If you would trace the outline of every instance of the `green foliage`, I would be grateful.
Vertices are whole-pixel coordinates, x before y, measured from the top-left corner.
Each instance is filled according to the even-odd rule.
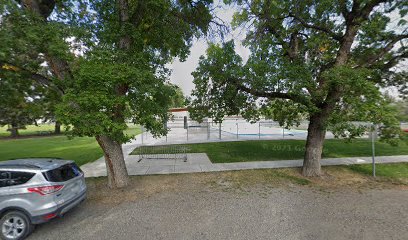
[[[170,107],[174,108],[178,108],[185,107],[186,105],[186,96],[185,98],[182,90],[179,86],[171,84],[169,85],[174,89],[175,93],[171,99],[170,100]]]
[[[78,33],[78,29],[74,26],[69,26],[62,22],[53,21],[45,22],[43,18],[21,7],[18,1],[1,1],[0,6],[0,13],[1,17],[0,26],[0,81],[2,85],[2,93],[8,97],[2,97],[1,101],[3,113],[1,115],[5,117],[13,116],[14,123],[17,119],[19,127],[29,124],[35,123],[39,119],[55,121],[54,109],[57,102],[61,100],[59,94],[54,90],[58,87],[63,87],[62,81],[58,80],[56,75],[52,75],[52,68],[51,63],[43,64],[49,60],[44,53],[49,53],[50,55],[57,56],[62,60],[72,62],[74,57],[69,44],[67,44],[66,38]],[[37,81],[33,80],[33,75],[36,75]],[[7,119],[8,124],[11,124],[11,120]]]
[[[402,100],[396,101],[391,103],[391,107],[393,107],[398,113],[397,117],[399,121],[404,122],[408,122],[408,100],[404,99],[406,100]]]
[[[55,121],[55,106],[61,98],[53,89],[49,89],[26,77],[25,74],[18,71],[2,70],[4,71],[0,71],[0,86],[1,90],[0,95],[0,126],[9,125],[15,129],[24,129],[27,124],[35,124],[38,120],[49,121]]]
[[[395,142],[394,138],[400,135],[399,126],[394,110],[388,106],[387,99],[380,93],[380,87],[395,84],[406,86],[406,72],[403,68],[396,72],[394,67],[406,57],[407,52],[403,45],[407,43],[406,26],[403,20],[395,27],[389,13],[398,20],[403,17],[406,6],[402,1],[390,1],[373,8],[366,14],[373,1],[366,1],[355,7],[351,1],[282,1],[239,1],[224,1],[239,4],[238,12],[234,14],[232,25],[236,27],[243,27],[248,31],[243,44],[249,48],[251,52],[248,60],[245,63],[235,51],[233,41],[218,45],[210,45],[205,56],[200,57],[199,65],[193,74],[196,87],[193,91],[191,105],[191,116],[199,121],[207,116],[221,122],[224,116],[240,114],[250,121],[258,119],[261,115],[277,121],[284,127],[296,126],[302,119],[319,115],[324,123],[323,129],[330,129],[339,137],[353,138],[361,135],[371,127],[353,123],[359,121],[372,122],[380,125],[380,135]],[[358,28],[355,39],[351,28]],[[353,44],[348,47],[347,40]]]
[[[184,60],[188,54],[193,36],[199,36],[207,32],[209,23],[212,17],[207,6],[213,2],[210,0],[202,0],[193,2],[181,0],[177,1],[162,0],[134,1],[136,0],[129,1],[129,13],[130,21],[123,30],[120,25],[118,10],[115,1],[101,0],[91,0],[93,9],[96,13],[96,25],[95,21],[89,22],[93,27],[96,38],[111,46],[117,44],[118,40],[121,36],[128,35],[131,37],[132,43],[131,49],[126,51],[125,55],[129,58],[132,52],[138,55],[142,52],[152,54],[161,61],[165,62],[169,61],[172,57],[177,56]]]
[[[168,118],[168,108],[173,104],[181,105],[176,89],[168,83],[169,70],[165,67],[175,56],[184,61],[188,55],[193,38],[206,34],[212,16],[209,9],[212,0],[186,1],[154,0],[144,1],[128,0],[127,17],[121,19],[118,1],[97,0],[57,1],[55,6],[45,1],[37,1],[40,9],[36,12],[17,3],[20,1],[2,1],[0,5],[2,20],[0,24],[0,65],[2,72],[17,72],[23,79],[40,81],[48,88],[40,94],[47,100],[42,101],[46,118],[54,118],[53,111],[57,111],[57,119],[67,126],[70,136],[94,136],[105,135],[123,144],[133,136],[122,133],[126,128],[125,120],[140,124],[157,136],[166,134],[164,123]],[[63,96],[55,95],[51,90],[51,86],[63,91]],[[13,68],[3,68],[9,65]],[[53,103],[60,102],[57,106]]]
[[[343,96],[341,104],[337,104],[329,120],[329,128],[336,137],[349,138],[354,138],[360,136],[366,132],[372,131],[372,124],[380,125],[380,137],[395,145],[398,141],[395,137],[400,136],[400,129],[398,120],[396,118],[396,112],[390,107],[388,99],[380,93],[379,89],[374,83],[366,80],[372,75],[372,71],[368,69],[358,69],[342,66],[343,67],[334,68],[326,72],[326,78],[331,83],[341,85],[347,94]]]
[[[249,103],[244,106],[246,97],[236,91],[236,87],[227,83],[234,81],[243,75],[242,61],[241,57],[236,54],[234,50],[234,45],[232,41],[224,43],[222,47],[218,45],[210,45],[207,51],[208,58],[201,57],[199,66],[196,71],[192,73],[194,80],[195,88],[191,94],[197,98],[193,100],[190,110],[191,117],[200,121],[206,116],[214,118],[215,121],[221,121],[225,115],[233,115],[239,113],[242,106],[242,112],[250,112],[251,106]]]
[[[133,136],[121,134],[126,127],[124,119],[130,119],[135,123],[142,125],[156,136],[168,133],[164,123],[169,119],[168,109],[175,104],[180,105],[176,88],[167,82],[169,72],[165,65],[175,56],[185,59],[188,54],[192,38],[206,32],[211,16],[207,7],[212,1],[200,1],[193,3],[186,1],[179,1],[175,2],[166,0],[156,1],[129,1],[129,20],[124,27],[120,24],[117,6],[112,1],[94,0],[90,8],[95,11],[95,20],[88,23],[93,26],[93,37],[98,39],[98,44],[87,45],[89,49],[82,58],[76,60],[73,69],[74,80],[63,98],[63,102],[58,109],[58,116],[65,125],[73,126],[71,134],[77,136],[91,136],[106,135],[119,142],[125,142]],[[121,49],[117,44],[125,37],[129,43],[127,49]]]
[[[74,126],[70,134],[77,136],[89,136],[106,135],[123,143],[133,136],[124,136],[122,133],[127,127],[123,119],[132,119],[158,134],[164,134],[163,123],[167,118],[167,111],[172,93],[171,88],[165,85],[163,80],[156,77],[153,71],[149,70],[149,66],[141,66],[139,68],[134,65],[123,64],[108,60],[108,57],[104,58],[97,56],[89,56],[89,59],[80,59],[76,68],[74,68],[74,81],[72,85],[63,97],[63,103],[57,108],[57,115],[64,124]],[[128,93],[121,96],[117,94],[117,86],[127,83]],[[121,113],[123,117],[120,119],[113,117],[118,110],[116,106],[126,106]]]
[[[29,81],[16,74],[7,74],[7,72],[0,72],[0,126],[8,125],[12,129],[16,130],[25,128],[25,125],[32,124],[40,117],[42,112],[39,97],[37,96],[40,86],[34,85]]]
[[[275,99],[269,101],[261,107],[260,111],[263,116],[267,119],[271,119],[278,122],[280,126],[284,126],[285,128],[289,128],[292,126],[299,126],[300,122],[306,118],[307,114],[307,109],[305,106],[282,99]]]
[[[33,72],[43,72],[48,76],[45,72],[49,69],[43,63],[47,60],[44,53],[49,53],[50,55],[57,56],[63,60],[72,61],[74,57],[69,46],[66,41],[66,37],[72,37],[78,35],[78,29],[74,26],[69,26],[61,22],[52,21],[46,22],[39,16],[27,10],[21,8],[16,1],[6,1],[3,7],[0,6],[2,18],[0,26],[0,62],[20,67],[19,72],[23,69]]]

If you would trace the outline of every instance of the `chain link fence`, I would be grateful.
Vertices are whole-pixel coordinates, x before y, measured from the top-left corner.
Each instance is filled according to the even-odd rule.
[[[305,139],[307,135],[307,128],[308,124],[307,122],[303,122],[297,127],[290,129],[281,128],[278,123],[273,121],[261,121],[253,123],[249,123],[242,119],[228,119],[223,122],[219,123],[211,121],[206,121],[201,123],[191,120],[185,120],[181,118],[166,123],[169,130],[168,136],[164,137],[167,143],[190,142],[212,141],[227,140],[276,139]]]
[[[307,136],[308,121],[301,122],[299,126],[288,129],[281,127],[277,122],[265,120],[253,123],[248,122],[243,119],[227,119],[220,123],[209,121],[205,121],[200,123],[183,117],[178,117],[167,123],[169,131],[168,135],[159,139],[155,139],[147,132],[142,129],[141,140],[142,146],[137,148],[135,154],[139,155],[141,159],[187,159],[186,149],[179,145],[174,144],[225,141],[258,140],[287,140],[292,139],[301,140],[305,140]],[[371,139],[372,133],[367,131],[360,139]],[[330,132],[326,132],[326,139],[334,138],[334,135]],[[354,122],[355,125],[372,125],[371,123],[361,122]],[[408,123],[401,123],[401,129],[408,129]]]
[[[223,122],[219,123],[211,121],[205,121],[201,123],[188,119],[186,120],[179,118],[168,123],[169,133],[165,138],[167,143],[190,142],[220,141],[224,140],[228,141],[239,140],[257,140],[255,139],[274,140],[293,139],[304,140],[307,136],[308,121],[303,121],[300,124],[289,129],[279,126],[278,122],[268,120],[264,120],[252,123],[248,122],[243,119],[226,119]],[[372,123],[364,122],[353,122],[354,125],[372,126]],[[326,138],[330,139],[335,137],[329,130],[326,134]],[[408,129],[408,123],[401,123],[401,129]],[[368,132],[360,137],[362,138],[368,139],[371,133]]]

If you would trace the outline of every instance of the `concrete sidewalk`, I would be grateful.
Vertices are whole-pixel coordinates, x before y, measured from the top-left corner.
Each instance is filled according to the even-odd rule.
[[[129,175],[145,175],[162,174],[185,173],[209,172],[239,170],[255,169],[278,168],[301,167],[303,163],[303,160],[292,160],[270,161],[247,162],[227,163],[223,163],[213,164],[205,153],[194,153],[192,154],[187,154],[187,161],[180,159],[142,159],[137,155],[129,155],[125,157],[125,160]],[[321,160],[321,166],[340,165],[363,164],[370,164],[372,160],[371,157],[353,157],[349,158],[331,158]],[[86,177],[93,177],[106,176],[106,169],[104,159],[102,158],[94,162],[83,165],[81,168],[85,173]],[[401,155],[399,156],[380,156],[376,157],[376,163],[389,163],[408,162],[408,155]]]

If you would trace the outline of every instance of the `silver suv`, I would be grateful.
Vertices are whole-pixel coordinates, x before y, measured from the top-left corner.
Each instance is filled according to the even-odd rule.
[[[61,216],[84,200],[86,196],[86,186],[83,171],[72,161],[53,159],[20,159],[0,162],[0,239],[12,240],[18,240],[23,239],[31,233],[35,224],[39,224],[56,217]]]

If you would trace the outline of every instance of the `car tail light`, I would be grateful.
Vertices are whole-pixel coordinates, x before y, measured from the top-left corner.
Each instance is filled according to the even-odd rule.
[[[30,192],[37,193],[41,195],[45,195],[49,194],[54,193],[61,190],[64,186],[65,185],[54,185],[50,186],[46,186],[40,187],[28,188],[29,193]]]
[[[44,216],[43,217],[44,220],[48,220],[53,218],[57,216],[57,214],[55,213],[52,213],[48,214]]]

